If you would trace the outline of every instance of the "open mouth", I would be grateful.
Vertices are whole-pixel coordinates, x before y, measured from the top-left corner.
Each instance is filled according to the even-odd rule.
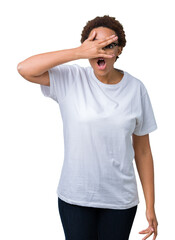
[[[106,63],[104,59],[105,58],[98,58],[97,63],[98,69],[102,69],[101,70],[105,69],[106,65]]]

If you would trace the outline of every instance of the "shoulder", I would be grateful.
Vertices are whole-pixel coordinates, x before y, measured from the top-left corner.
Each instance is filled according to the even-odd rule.
[[[79,77],[77,76],[81,76],[81,72],[85,71],[84,70],[84,67],[79,66],[81,65],[76,64],[72,64],[64,63],[65,64],[60,64],[55,66],[48,70],[50,76],[54,76],[56,78],[64,78],[68,80],[69,79],[74,79]]]
[[[73,64],[63,63],[65,64],[60,64],[53,67],[50,69],[57,71],[62,71],[60,70],[65,71],[75,71],[73,72],[79,71],[83,71],[84,69],[85,68],[77,64]]]
[[[142,80],[138,78],[135,76],[134,76],[130,73],[126,72],[127,74],[128,81],[129,87],[136,91],[136,93],[138,93],[142,96],[143,96],[147,93],[147,89],[145,85]]]
[[[73,63],[75,64],[63,64],[61,65],[70,69],[70,70],[77,71],[84,71],[85,67],[82,66],[78,64]]]

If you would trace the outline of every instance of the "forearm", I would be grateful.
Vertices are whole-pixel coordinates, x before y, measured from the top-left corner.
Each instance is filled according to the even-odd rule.
[[[153,160],[152,156],[151,151],[148,152],[139,156],[136,155],[135,158],[137,168],[141,182],[143,190],[147,209],[154,209],[155,198],[154,183],[154,167]]]
[[[58,65],[71,61],[80,59],[79,58],[78,52],[78,48],[71,48],[73,49],[68,49],[55,51],[51,52],[43,53],[36,55],[30,57],[19,63],[17,67],[19,72],[23,73],[24,71],[25,75],[35,76],[38,76],[42,74],[47,71],[51,68],[57,65]]]

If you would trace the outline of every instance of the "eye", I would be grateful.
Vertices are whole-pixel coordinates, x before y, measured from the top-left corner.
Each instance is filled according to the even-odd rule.
[[[109,48],[113,48],[114,46],[114,44],[109,44],[109,46],[108,44]]]
[[[118,44],[112,43],[104,47],[104,49],[110,49],[114,48],[115,44],[116,45]]]

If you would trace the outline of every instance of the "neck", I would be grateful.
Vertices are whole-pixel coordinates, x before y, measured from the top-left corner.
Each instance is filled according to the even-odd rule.
[[[104,75],[97,75],[95,74],[98,79],[102,82],[106,84],[114,84],[120,82],[121,78],[122,80],[123,75],[124,74],[120,72],[116,69],[114,67],[111,71]]]

